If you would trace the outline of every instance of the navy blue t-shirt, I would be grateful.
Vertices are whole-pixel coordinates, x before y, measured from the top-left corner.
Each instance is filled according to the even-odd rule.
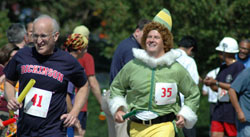
[[[23,112],[23,107],[20,109],[19,114],[17,136],[42,136],[56,136],[60,137],[66,135],[66,128],[63,127],[63,121],[59,119],[61,115],[67,113],[66,103],[66,99],[67,87],[69,80],[77,87],[81,87],[86,83],[87,79],[84,70],[75,58],[68,53],[59,49],[55,48],[54,53],[51,55],[45,56],[41,55],[36,51],[35,47],[26,47],[18,51],[18,52],[8,64],[5,68],[4,71],[7,79],[14,81],[19,81],[19,91],[22,91],[31,78],[36,80],[34,87],[52,92],[52,96],[47,116],[46,118],[39,117],[30,115]]]
[[[218,101],[215,107],[214,112],[212,118],[212,120],[217,121],[232,123],[235,123],[235,111],[231,103],[232,102],[222,102]],[[231,84],[235,79],[240,72],[244,69],[244,65],[241,62],[237,61],[236,62],[228,66],[225,64],[223,64],[220,68],[220,70],[216,78],[219,82],[227,83]]]
[[[132,51],[132,48],[140,48],[140,45],[136,40],[132,34],[131,36],[121,42],[116,49],[114,54],[113,57],[110,69],[110,85],[115,77],[125,64],[134,58]]]

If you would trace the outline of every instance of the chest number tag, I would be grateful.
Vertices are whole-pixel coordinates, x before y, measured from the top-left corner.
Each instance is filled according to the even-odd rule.
[[[220,88],[218,88],[218,100],[221,102],[229,102],[230,98],[229,99],[228,91],[224,89]]]
[[[157,105],[161,105],[172,104],[176,102],[177,91],[177,87],[176,83],[156,83],[155,88],[155,101]]]
[[[45,90],[33,87],[32,87],[30,91],[28,93],[25,98],[24,112],[31,115],[39,117],[46,118],[47,116],[52,95],[52,92]]]

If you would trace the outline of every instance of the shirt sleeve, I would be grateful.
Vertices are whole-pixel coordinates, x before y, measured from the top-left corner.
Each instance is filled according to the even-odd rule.
[[[183,69],[178,70],[178,77],[179,81],[178,85],[178,89],[184,96],[184,103],[185,105],[190,107],[195,113],[199,107],[200,93],[199,89],[197,85],[192,79],[188,72],[183,68]]]
[[[14,56],[9,62],[4,69],[4,73],[7,79],[11,80],[12,81],[17,81],[19,76],[17,69],[17,64],[18,64],[16,60],[16,57],[18,56]]]
[[[237,93],[241,93],[247,90],[247,86],[250,85],[250,81],[249,79],[250,75],[249,72],[250,74],[250,70],[249,68],[247,72],[247,69],[246,69],[244,70],[239,74],[231,85],[231,89],[232,87]]]

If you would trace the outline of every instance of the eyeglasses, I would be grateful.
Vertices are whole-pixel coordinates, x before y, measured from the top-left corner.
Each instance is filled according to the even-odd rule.
[[[44,40],[50,38],[48,37],[52,34],[43,34],[37,35],[39,34],[34,34],[32,35],[33,39],[36,39],[36,41],[39,37]]]

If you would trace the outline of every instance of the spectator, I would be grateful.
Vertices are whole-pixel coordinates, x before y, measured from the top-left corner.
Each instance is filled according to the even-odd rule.
[[[240,72],[244,69],[244,65],[240,62],[235,60],[235,54],[239,52],[238,47],[237,41],[234,39],[230,37],[226,37],[221,40],[221,41],[219,45],[216,49],[219,53],[220,58],[224,63],[220,66],[220,70],[218,74],[215,79],[211,77],[208,77],[204,79],[204,83],[208,86],[213,90],[218,92],[218,101],[215,107],[214,112],[212,117],[211,128],[211,136],[214,137],[221,137],[228,136],[232,137],[237,135],[237,133],[235,123],[235,111],[229,99],[228,92],[230,85],[235,79]]]
[[[218,95],[216,91],[214,91],[208,86],[207,86],[204,84],[202,88],[202,93],[204,96],[208,95],[209,108],[210,116],[209,114],[210,121],[210,125],[211,123],[212,117],[216,103],[217,103],[217,95]],[[216,68],[208,72],[209,73],[205,76],[208,77],[213,77],[211,78],[215,79],[219,71],[219,67],[217,68]]]
[[[83,56],[84,53],[85,55],[85,49],[87,48],[88,42],[87,38],[81,34],[73,34],[69,35],[65,43],[64,44],[65,49],[74,57],[77,59],[78,59]],[[69,127],[67,130],[68,137],[75,136],[75,137],[84,136],[85,132],[85,130],[83,130],[81,124],[79,124],[83,122],[79,121],[76,127],[77,131],[78,132],[74,132],[74,128],[73,127]],[[69,82],[68,87],[68,92],[70,95],[71,96],[67,96],[68,101],[67,99],[68,110],[69,112],[72,108],[72,105],[74,101],[75,93],[76,90],[74,86],[71,82]],[[82,118],[81,116],[80,118]]]
[[[33,22],[28,22],[26,25],[27,39],[27,43],[32,43],[33,41],[32,33],[33,31]]]
[[[17,136],[33,136],[40,137],[47,136],[66,137],[66,127],[67,127],[77,124],[77,117],[87,98],[87,79],[83,69],[75,58],[68,53],[54,47],[59,35],[59,26],[56,20],[47,15],[42,15],[33,21],[33,33],[34,47],[26,47],[22,49],[13,57],[5,68],[4,71],[6,78],[5,86],[6,88],[5,92],[8,103],[7,107],[11,110],[15,110],[19,109],[19,115]],[[20,104],[14,96],[14,85],[18,79],[20,84],[19,89],[20,93],[31,78],[35,79],[36,83],[27,94],[24,101]],[[67,85],[70,80],[79,90],[76,95],[74,105],[71,111],[67,114],[66,103]],[[32,100],[31,106],[29,105]]]
[[[110,87],[110,99],[109,104],[112,114],[117,122],[124,122],[123,117],[127,111],[131,113],[136,112],[136,114],[130,117],[131,122],[129,126],[129,132],[131,137],[138,136],[148,137],[159,136],[171,137],[175,136],[174,124],[171,124],[173,120],[177,119],[176,124],[177,127],[182,128],[185,126],[191,129],[198,119],[195,113],[199,106],[199,98],[200,96],[198,86],[193,81],[188,72],[175,60],[180,56],[180,52],[171,49],[173,48],[173,38],[172,34],[168,28],[169,24],[168,20],[163,20],[164,25],[157,22],[151,22],[144,27],[142,39],[141,41],[143,49],[133,49],[133,54],[135,58],[129,62],[122,68],[113,81]],[[181,91],[185,96],[184,106],[180,107],[179,104],[179,97],[178,92]],[[170,16],[169,12],[165,8],[163,12]]]
[[[137,24],[137,25],[133,34],[121,42],[117,47],[114,54],[112,59],[112,63],[110,69],[110,84],[111,84],[114,78],[117,74],[122,68],[125,64],[134,58],[132,51],[132,48],[141,48],[140,43],[141,45],[141,38],[143,34],[143,30],[144,26],[150,22],[149,20],[145,19],[141,19]]]
[[[16,54],[19,49],[16,45],[9,43],[7,44],[0,48],[0,63],[3,67],[3,69],[5,65],[6,66],[10,59]],[[0,81],[0,109],[1,113],[0,115],[0,119],[5,120],[7,120],[10,116],[7,106],[7,101],[5,100],[4,91],[4,83],[5,75],[3,74],[3,70],[1,70]],[[11,134],[13,135],[16,134],[16,123],[11,123],[13,124],[7,125],[9,126],[4,128],[6,128],[6,130],[0,131],[0,135],[3,136],[7,136]],[[18,84],[16,84],[16,89],[18,88]],[[12,128],[12,130],[9,129]]]
[[[20,48],[22,48],[27,44],[28,40],[27,33],[25,27],[21,24],[19,23],[15,23],[13,24],[8,28],[7,32],[7,36],[9,43],[13,43],[14,44]]]
[[[250,87],[250,68],[247,68],[240,73],[235,80],[231,85],[231,87],[229,90],[230,102],[231,100],[232,104],[236,111],[237,117],[236,125],[237,127],[237,137],[250,137],[250,118],[249,113],[250,115],[250,109],[249,105],[250,101],[249,99]]]
[[[246,40],[242,40],[240,43],[239,48],[239,53],[235,56],[237,60],[243,63],[246,68],[249,68],[250,66],[250,40],[248,39],[244,39]]]
[[[150,21],[145,19],[141,19],[137,24],[137,25],[133,34],[121,42],[116,49],[116,50],[113,57],[112,62],[110,69],[110,85],[117,74],[122,68],[125,64],[134,58],[132,51],[132,48],[141,48],[140,44],[141,42],[141,38],[143,34],[143,29],[146,24],[150,22]],[[109,134],[110,137],[128,137],[127,130],[126,131],[127,123],[128,122],[120,123],[115,122],[111,113],[108,106],[109,94],[110,94],[108,90],[105,97],[104,95],[103,99],[102,108],[106,115],[107,121],[108,122]]]
[[[197,43],[195,39],[191,36],[185,36],[179,41],[178,46],[180,47],[176,50],[182,53],[181,54],[181,55],[177,60],[189,73],[192,78],[197,85],[199,84],[199,76],[196,63],[194,59],[191,57],[197,50]],[[183,130],[185,137],[196,137],[196,130],[195,126],[191,129],[186,129],[184,126]],[[184,103],[184,96],[180,93],[181,101],[182,106]]]

